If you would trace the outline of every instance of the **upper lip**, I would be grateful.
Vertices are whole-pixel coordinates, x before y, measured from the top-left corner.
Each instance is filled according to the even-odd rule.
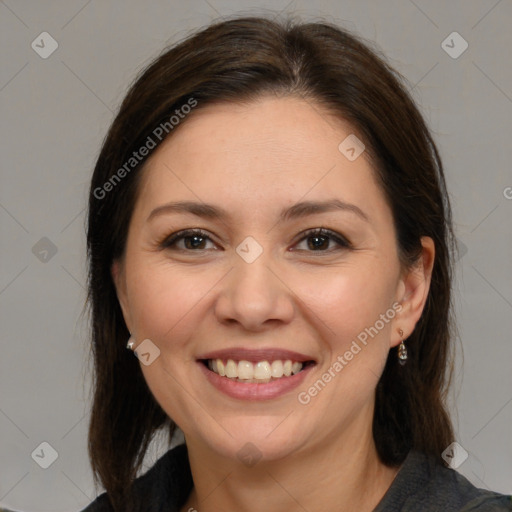
[[[293,351],[273,348],[264,349],[230,348],[209,352],[202,355],[196,359],[201,360],[218,359],[225,360],[230,359],[238,361],[243,360],[251,362],[282,360],[291,360],[295,362],[315,361],[313,357]]]

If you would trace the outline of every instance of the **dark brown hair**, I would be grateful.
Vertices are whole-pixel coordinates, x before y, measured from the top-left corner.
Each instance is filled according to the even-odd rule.
[[[87,239],[89,263],[89,300],[92,316],[92,344],[95,364],[94,397],[89,433],[89,454],[96,479],[103,484],[117,510],[121,510],[153,435],[163,427],[172,435],[176,427],[150,394],[137,360],[125,347],[128,336],[111,275],[111,263],[123,255],[144,159],[114,182],[113,178],[162,123],[193,98],[198,109],[216,102],[250,101],[266,94],[300,97],[349,122],[365,145],[377,178],[393,212],[400,258],[405,268],[415,264],[421,251],[420,237],[427,236],[435,241],[436,253],[430,289],[424,311],[407,343],[409,358],[404,368],[397,364],[396,350],[391,351],[377,387],[373,433],[379,456],[386,465],[398,465],[413,448],[441,459],[441,453],[453,440],[452,427],[444,403],[450,367],[451,269],[452,228],[451,215],[441,160],[428,128],[406,89],[403,79],[369,43],[329,23],[282,22],[253,17],[238,18],[213,24],[163,53],[141,74],[127,94],[105,140],[95,168],[90,189]]]

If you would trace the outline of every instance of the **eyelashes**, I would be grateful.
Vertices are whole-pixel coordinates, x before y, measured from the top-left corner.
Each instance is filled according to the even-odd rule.
[[[346,237],[334,231],[324,228],[312,228],[300,234],[301,238],[299,240],[298,244],[304,241],[308,241],[315,240],[312,246],[308,244],[308,249],[311,249],[311,252],[330,252],[334,249],[321,250],[322,245],[318,245],[323,243],[327,240],[328,242],[333,241],[338,245],[338,249],[349,249],[353,247]],[[295,250],[303,250],[301,249],[292,249]]]
[[[167,249],[176,248],[178,242],[183,241],[189,242],[189,247],[185,246],[185,248],[177,248],[184,250],[192,250],[196,251],[205,249],[202,247],[198,247],[203,241],[207,240],[214,243],[206,232],[199,229],[189,229],[187,230],[179,231],[164,239],[159,245],[160,248]]]
[[[313,228],[305,231],[297,235],[296,239],[293,243],[291,250],[295,252],[315,252],[330,253],[334,251],[351,249],[352,245],[346,237],[334,231],[324,228]],[[158,245],[160,249],[175,250],[185,252],[193,252],[200,253],[211,250],[221,250],[208,233],[200,229],[187,229],[172,234],[163,239]],[[304,242],[306,242],[306,248],[304,248]],[[331,247],[334,242],[335,248]]]

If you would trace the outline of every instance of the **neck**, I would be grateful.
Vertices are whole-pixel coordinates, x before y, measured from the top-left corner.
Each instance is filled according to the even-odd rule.
[[[237,461],[221,459],[214,453],[206,454],[192,443],[188,443],[189,458],[195,487],[182,511],[187,512],[191,509],[200,512],[212,512],[220,510],[235,510],[243,512],[255,512],[263,510],[268,512],[336,510],[341,512],[357,510],[361,512],[372,511],[382,498],[391,484],[398,470],[384,465],[379,460],[371,432],[371,422],[365,431],[357,429],[363,425],[356,425],[342,436],[337,435],[335,439],[326,439],[309,450],[301,450],[280,460],[260,462],[250,468]]]

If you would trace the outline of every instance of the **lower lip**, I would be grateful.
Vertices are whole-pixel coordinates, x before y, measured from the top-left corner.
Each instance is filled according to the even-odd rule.
[[[289,377],[285,377],[265,383],[245,383],[233,380],[226,377],[222,377],[216,373],[208,369],[202,362],[198,362],[202,371],[210,383],[220,391],[233,398],[249,401],[258,401],[274,399],[287,393],[299,386],[305,378],[314,365],[309,365],[298,373]]]

